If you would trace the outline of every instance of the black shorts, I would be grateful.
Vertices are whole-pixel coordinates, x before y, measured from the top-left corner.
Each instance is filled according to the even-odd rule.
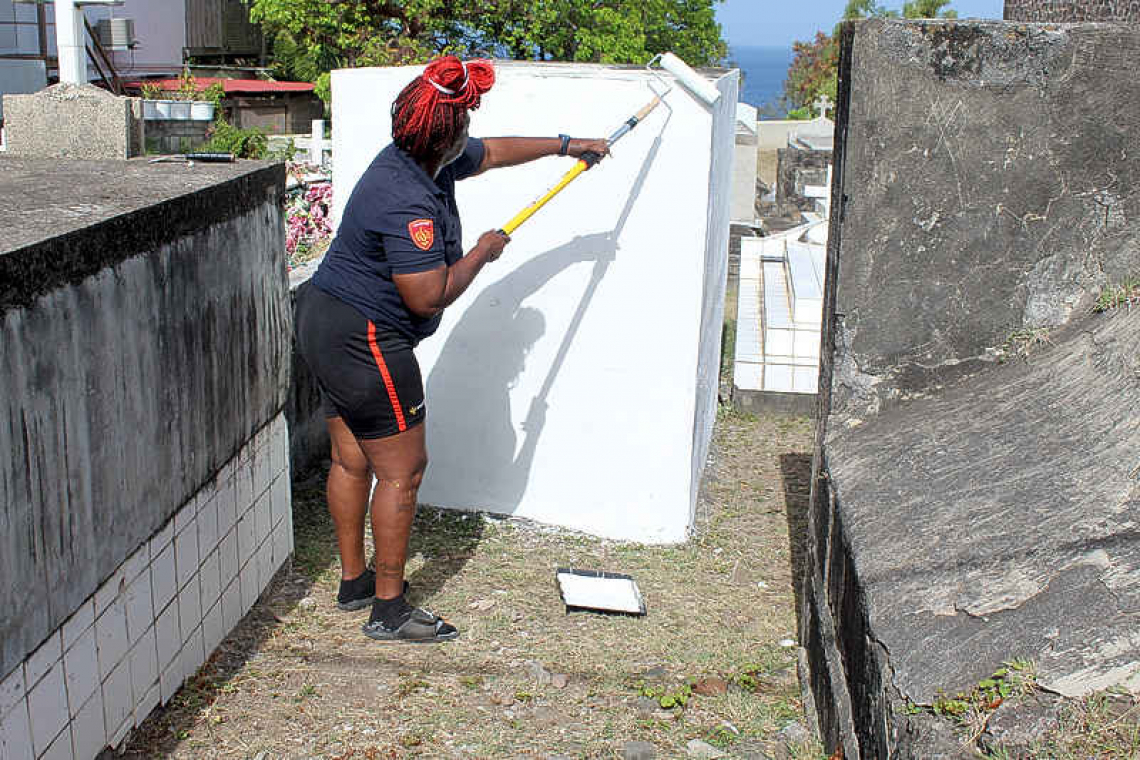
[[[374,439],[394,435],[422,423],[425,416],[424,392],[420,370],[409,339],[395,332],[380,329],[356,309],[309,283],[299,289],[296,324],[298,348],[317,380],[326,417],[341,417],[357,439]]]

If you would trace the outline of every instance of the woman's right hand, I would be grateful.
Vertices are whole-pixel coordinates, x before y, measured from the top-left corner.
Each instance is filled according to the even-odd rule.
[[[499,258],[510,238],[500,230],[491,230],[482,234],[478,240],[476,247],[487,252],[487,260],[493,262]]]

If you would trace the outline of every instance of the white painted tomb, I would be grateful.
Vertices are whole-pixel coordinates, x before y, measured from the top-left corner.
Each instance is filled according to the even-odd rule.
[[[429,468],[419,496],[424,504],[513,515],[607,537],[652,542],[679,542],[688,537],[715,416],[727,253],[738,71],[711,75],[722,96],[711,109],[677,84],[662,106],[616,145],[612,156],[576,180],[516,232],[500,260],[487,266],[469,289],[445,314],[440,330],[417,348],[427,390]],[[657,80],[642,68],[505,62],[496,64],[497,83],[472,115],[471,135],[479,137],[510,135],[606,137],[653,97],[649,85]],[[420,67],[338,70],[333,75],[334,219],[373,156],[390,141],[390,103]],[[554,184],[575,162],[552,156],[527,165],[494,171],[457,184],[466,250],[487,230],[498,228]]]

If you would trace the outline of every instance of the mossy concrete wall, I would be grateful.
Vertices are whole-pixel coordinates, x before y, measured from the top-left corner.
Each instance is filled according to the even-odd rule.
[[[250,162],[227,166],[193,166],[119,161],[69,162],[0,158],[0,370],[0,449],[8,453],[0,465],[0,675],[7,673],[56,628],[261,429],[281,413],[288,393],[291,322],[284,262],[281,166]]]
[[[817,436],[809,524],[808,562],[800,576],[800,634],[810,661],[810,683],[828,750],[842,744],[847,758],[961,757],[960,738],[923,710],[938,694],[967,690],[1011,657],[1032,659],[1046,688],[1073,695],[1114,685],[1140,688],[1140,640],[1137,636],[1140,499],[1135,470],[1140,441],[1134,410],[1140,406],[1140,312],[1092,313],[1101,289],[1140,273],[1140,93],[1134,83],[1140,43],[1133,27],[1102,24],[1065,26],[972,22],[873,21],[847,25],[843,31]]]

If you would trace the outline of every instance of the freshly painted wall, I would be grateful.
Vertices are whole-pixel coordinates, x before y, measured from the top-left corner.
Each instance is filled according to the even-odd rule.
[[[727,247],[737,71],[716,75],[722,98],[713,110],[677,87],[647,120],[615,146],[613,156],[582,176],[517,231],[502,258],[484,269],[467,293],[447,310],[440,331],[417,348],[427,388],[429,469],[420,494],[423,503],[517,515],[610,537],[656,542],[684,541],[692,524],[697,487],[711,431]],[[653,97],[645,70],[591,65],[506,63],[497,65],[498,82],[472,117],[472,135],[606,136]],[[375,153],[390,141],[389,103],[419,68],[339,70],[333,76],[335,215]],[[571,168],[573,159],[550,157],[521,167],[499,170],[460,183],[457,195],[464,222],[464,247],[469,249],[483,231],[500,227]]]

